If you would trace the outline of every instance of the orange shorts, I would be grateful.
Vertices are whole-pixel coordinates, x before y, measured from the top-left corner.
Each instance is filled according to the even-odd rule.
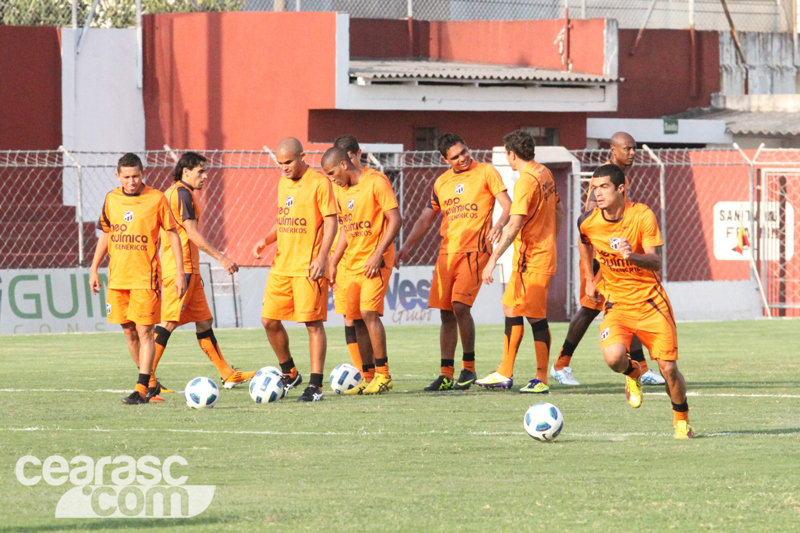
[[[109,289],[106,294],[108,323],[121,324],[132,322],[138,325],[154,325],[161,322],[161,296],[159,291],[148,289]]]
[[[581,272],[580,279],[580,306],[599,311],[603,311],[605,307],[605,299],[601,293],[599,302],[592,301],[586,294],[586,282],[584,277]],[[598,290],[602,292],[603,277],[599,272],[599,265],[596,260],[592,260],[595,267],[595,278]]]
[[[334,311],[336,314],[345,315],[346,311],[346,269],[342,263],[337,268],[336,283],[337,289],[333,291],[334,303]]]
[[[524,272],[513,271],[506,287],[502,300],[503,305],[512,308],[512,316],[518,317],[541,318],[547,318],[547,305],[548,289],[552,275],[535,272]]]
[[[323,277],[316,281],[304,276],[284,276],[270,273],[268,279],[264,294],[264,301],[262,311],[262,317],[276,320],[290,320],[302,323],[323,320],[327,320],[328,292],[328,279]]]
[[[167,278],[163,279],[162,300],[162,321],[177,322],[181,325],[189,323],[200,322],[212,319],[212,315],[208,305],[204,290],[204,284],[200,273],[186,274],[189,279],[186,293],[179,300],[174,288],[175,278]]]
[[[601,348],[614,344],[624,344],[630,351],[630,343],[633,336],[637,336],[650,353],[650,359],[678,360],[677,329],[669,300],[665,297],[660,297],[640,304],[607,304],[607,309],[603,320],[600,326],[600,336]]]
[[[377,311],[381,317],[384,313],[384,299],[388,289],[392,266],[388,265],[379,269],[379,274],[370,278],[359,272],[348,272],[346,284],[346,318],[354,320],[362,318],[361,311]]]
[[[437,260],[429,295],[428,307],[451,311],[455,301],[463,303],[471,307],[475,300],[481,287],[481,274],[491,255],[483,252],[462,252],[453,254],[440,254]]]

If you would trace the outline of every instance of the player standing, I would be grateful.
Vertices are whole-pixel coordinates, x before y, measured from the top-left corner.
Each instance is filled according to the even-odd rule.
[[[575,350],[592,322],[604,308],[605,300],[600,292],[595,300],[586,295],[584,279],[581,275],[580,288],[580,302],[581,306],[571,319],[566,337],[558,358],[551,369],[551,375],[562,384],[575,386],[580,385],[573,375],[570,363]],[[632,136],[624,132],[616,132],[610,139],[611,154],[609,163],[615,164],[627,173],[634,161],[636,148],[636,142]],[[664,378],[648,368],[641,342],[635,336],[631,344],[631,358],[639,363],[643,373],[641,379],[642,383],[648,385],[655,385],[664,384]],[[596,207],[593,190],[590,184],[584,211],[590,211]],[[603,283],[599,273],[599,264],[595,260],[594,267],[597,284]],[[626,195],[629,194],[629,180],[626,173]]]
[[[280,142],[276,151],[276,159],[282,173],[278,188],[277,223],[254,248],[254,256],[260,259],[260,254],[267,245],[277,242],[277,249],[265,288],[262,320],[269,342],[279,361],[287,391],[303,382],[290,353],[288,335],[281,321],[291,320],[305,324],[308,332],[311,369],[309,384],[297,401],[307,402],[323,400],[322,383],[327,343],[324,322],[327,318],[328,281],[325,277],[327,261],[337,229],[337,214],[332,185],[328,178],[306,164],[302,144],[297,139],[289,137]]]
[[[346,253],[346,260],[343,266],[346,297],[346,319],[362,321],[366,327],[374,356],[375,371],[374,378],[368,382],[364,380],[351,390],[356,394],[380,394],[393,388],[393,383],[389,370],[385,330],[381,320],[384,308],[384,301],[394,261],[394,240],[399,232],[402,222],[398,208],[398,203],[388,178],[374,169],[356,169],[345,150],[335,147],[325,152],[322,159],[322,169],[343,192],[339,196],[339,208],[342,224],[342,232],[330,270],[335,276],[339,262]]]
[[[162,228],[173,247],[173,257],[164,261],[175,261],[176,280],[173,289],[179,299],[187,292],[179,237],[164,194],[144,184],[142,159],[132,153],[127,153],[118,160],[116,176],[122,186],[107,193],[98,224],[103,232],[98,241],[90,271],[89,283],[93,293],[97,294],[102,287],[97,269],[107,253],[110,257],[108,281],[107,304],[108,322],[122,325],[133,360],[139,369],[138,380],[133,392],[121,401],[126,404],[148,404],[148,388],[155,350],[154,327],[160,321],[161,303],[158,250],[159,233]]]
[[[180,325],[194,322],[196,327],[196,337],[201,348],[217,369],[225,388],[231,388],[252,378],[255,372],[237,372],[227,363],[222,354],[212,328],[213,320],[205,295],[199,264],[199,249],[215,258],[230,275],[238,271],[238,265],[208,242],[198,228],[201,210],[194,197],[194,191],[202,190],[207,178],[206,157],[194,152],[183,153],[173,172],[174,183],[165,193],[173,217],[177,225],[176,229],[180,237],[185,276],[187,280],[187,290],[182,298],[177,298],[173,288],[177,274],[172,263],[166,260],[162,266],[163,280],[162,321],[155,329],[156,348],[148,394],[152,401],[160,401],[158,394],[164,390],[156,378],[156,369],[172,332]],[[171,242],[162,235],[162,257],[166,257],[171,251]]]
[[[511,200],[499,174],[491,165],[473,161],[464,140],[458,135],[447,133],[438,138],[438,149],[443,159],[451,168],[435,180],[429,204],[423,210],[397,255],[395,262],[399,264],[433,224],[438,210],[442,212],[441,234],[442,240],[430,290],[428,306],[440,309],[441,323],[440,333],[441,375],[424,390],[428,391],[467,390],[477,378],[475,370],[475,329],[471,308],[481,287],[481,273],[489,259],[492,244],[496,242],[509,218]],[[463,351],[461,375],[454,384],[454,360],[459,333]],[[496,224],[492,225],[495,200],[501,204],[502,213]]]
[[[607,295],[606,312],[600,328],[601,349],[605,360],[611,369],[626,376],[625,394],[630,406],[637,408],[642,404],[641,373],[640,365],[628,356],[630,344],[634,335],[638,336],[656,361],[665,380],[666,391],[672,402],[674,433],[675,438],[693,438],[693,431],[689,423],[685,381],[677,366],[678,352],[677,331],[672,308],[658,275],[662,263],[661,254],[662,239],[655,216],[646,205],[627,201],[624,171],[615,165],[609,164],[596,169],[591,180],[598,208],[583,214],[579,220],[581,270],[586,283],[586,294],[596,298],[597,289],[592,264],[594,256],[599,261]]]
[[[487,284],[493,281],[492,272],[499,258],[513,242],[514,246],[513,268],[502,299],[505,318],[505,338],[503,358],[496,372],[475,382],[483,388],[511,388],[515,359],[524,334],[524,316],[530,324],[533,334],[537,366],[535,377],[519,392],[543,394],[550,393],[547,381],[551,335],[547,319],[547,299],[550,280],[556,271],[557,261],[556,237],[564,215],[551,171],[535,161],[535,143],[533,137],[525,131],[517,130],[505,136],[503,140],[509,165],[521,175],[515,183],[509,221],[482,274],[482,280]]]

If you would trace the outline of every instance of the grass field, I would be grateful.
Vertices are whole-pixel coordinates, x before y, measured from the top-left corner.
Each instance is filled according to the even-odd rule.
[[[298,390],[277,404],[255,405],[244,388],[223,392],[214,410],[187,409],[181,395],[166,395],[166,403],[127,407],[118,402],[137,376],[121,333],[1,337],[3,371],[0,381],[0,531],[244,531],[533,531],[798,531],[800,520],[800,340],[797,321],[774,321],[679,324],[681,367],[687,379],[692,422],[697,438],[690,442],[673,440],[671,406],[661,387],[646,387],[643,408],[632,410],[623,397],[623,379],[604,367],[594,334],[579,347],[572,366],[581,387],[567,388],[552,383],[548,400],[562,410],[567,424],[556,442],[538,443],[526,435],[521,422],[526,408],[540,399],[515,392],[531,376],[534,359],[529,330],[517,363],[515,391],[424,393],[420,389],[438,375],[438,327],[396,327],[387,330],[395,390],[380,397],[342,397],[329,392],[320,404],[297,404]],[[204,513],[187,519],[55,519],[56,502],[72,485],[20,485],[14,474],[16,461],[27,453],[37,457],[114,456],[185,456],[190,485],[216,485],[214,500]],[[158,374],[163,383],[180,389],[194,375],[217,376],[190,331],[174,333]],[[227,359],[242,370],[276,363],[261,330],[221,330],[216,333]],[[494,369],[502,352],[502,327],[482,327],[478,329],[477,366],[481,377]],[[328,369],[348,361],[341,330],[329,331]],[[305,330],[291,329],[292,348],[301,373],[309,373]],[[555,354],[564,338],[566,324],[552,327]]]

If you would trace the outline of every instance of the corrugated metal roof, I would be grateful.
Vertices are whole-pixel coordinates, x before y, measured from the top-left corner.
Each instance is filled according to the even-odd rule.
[[[727,130],[734,135],[756,135],[783,136],[800,135],[800,112],[759,112],[712,108],[694,108],[668,118],[711,120],[725,120]]]
[[[575,72],[526,67],[453,62],[389,60],[351,60],[349,64],[349,74],[351,79],[361,79],[378,83],[382,81],[388,82],[417,81],[479,83],[516,83],[521,84],[546,82],[578,85],[585,84],[606,84],[620,81],[616,78]]]

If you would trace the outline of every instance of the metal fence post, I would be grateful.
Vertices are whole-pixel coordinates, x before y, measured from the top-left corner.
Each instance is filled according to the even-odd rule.
[[[63,145],[57,149],[64,154],[65,158],[70,160],[77,171],[76,198],[76,215],[78,226],[78,259],[77,263],[79,267],[83,267],[85,242],[84,244],[83,210],[82,206],[83,188],[82,182],[83,170],[81,165],[77,161],[66,149]]]
[[[650,156],[653,161],[659,166],[660,170],[659,182],[660,186],[660,202],[661,212],[660,217],[661,221],[661,231],[664,243],[662,247],[662,282],[668,282],[668,236],[666,220],[666,204],[665,181],[665,165],[659,157],[650,149],[648,145],[643,144],[643,148]]]

